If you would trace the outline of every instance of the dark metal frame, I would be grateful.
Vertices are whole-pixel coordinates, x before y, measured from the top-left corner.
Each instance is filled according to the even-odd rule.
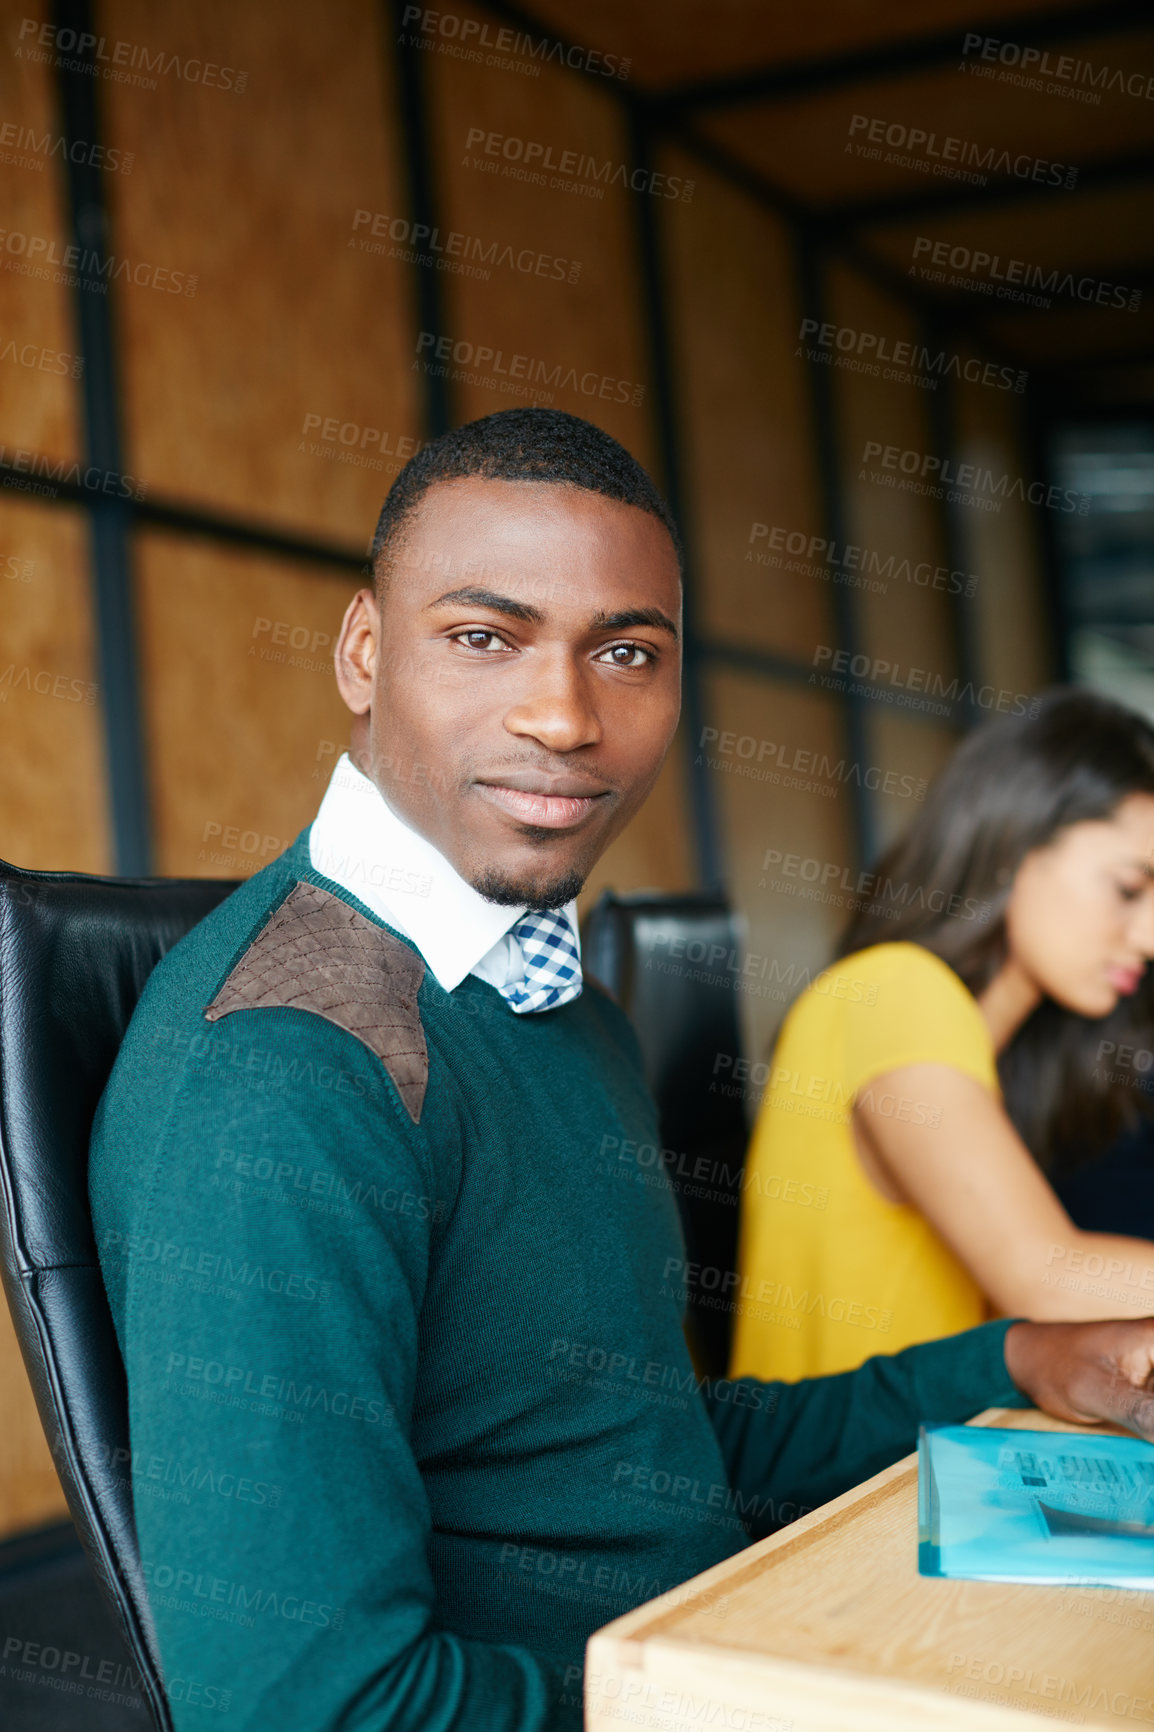
[[[679,418],[675,392],[676,368],[668,315],[658,215],[654,200],[641,195],[636,200],[636,230],[641,287],[646,311],[650,374],[653,382],[654,413],[664,489],[684,541],[682,616],[685,736],[689,766],[690,811],[699,882],[710,891],[721,891],[724,884],[723,850],[713,780],[700,751],[705,723],[704,645],[697,618],[697,575],[692,528],[683,477]],[[630,113],[629,145],[631,169],[652,169],[653,138],[643,116],[635,110]]]
[[[824,535],[833,547],[844,547],[851,538],[842,485],[836,389],[831,369],[811,361],[807,367],[821,517]],[[825,268],[819,244],[811,233],[802,232],[796,239],[797,266],[803,317],[817,318],[819,325],[826,320]],[[870,761],[866,708],[856,679],[839,700],[848,759],[862,771]],[[872,861],[876,854],[878,838],[874,807],[862,773],[849,784],[857,862]],[[847,587],[834,584],[831,599],[837,648],[846,651],[852,659],[862,650],[854,593]],[[838,704],[838,694],[831,692],[828,696]]]
[[[385,0],[380,16],[394,31],[393,59],[411,222],[435,229],[438,204],[434,182],[433,157],[429,142],[429,109],[425,74],[427,58],[407,41],[403,23],[404,0]],[[441,279],[435,270],[418,268],[415,278],[418,330],[440,337],[445,333]],[[449,430],[454,423],[448,377],[425,370],[424,376],[426,437],[432,439]]]
[[[648,92],[583,71],[575,73],[619,100],[635,165],[650,162],[660,140],[673,141],[692,152],[700,164],[788,223],[796,239],[802,301],[810,313],[824,298],[825,262],[834,256],[941,328],[973,340],[995,359],[1015,360],[982,333],[982,309],[942,304],[861,242],[863,224],[954,210],[975,195],[948,188],[932,199],[914,193],[812,209],[698,129],[693,117],[745,104],[798,97],[879,78],[923,73],[957,58],[960,32],[955,29]],[[148,526],[282,557],[346,576],[368,574],[365,552],[249,519],[164,500],[121,500],[61,479],[52,485],[50,500],[87,507],[91,527],[95,602],[117,872],[143,874],[151,865],[147,754],[142,724],[133,597],[133,537]],[[679,428],[675,349],[668,322],[659,211],[652,198],[634,197],[640,285],[648,336],[654,422],[664,484],[686,539],[685,703],[690,765],[689,797],[700,881],[716,889],[725,877],[713,782],[697,760],[708,667],[734,668],[774,681],[808,684],[810,669],[791,657],[712,639],[700,627],[696,598],[697,568]],[[123,473],[117,357],[110,299],[81,274],[74,300],[79,349],[85,355],[84,428],[89,463],[118,476]],[[435,226],[437,209],[424,56],[404,40],[401,0],[383,0],[378,17],[394,38],[392,60],[411,218]],[[1100,38],[1146,26],[1149,8],[1133,0],[1114,1],[1046,14],[1015,14],[983,24],[983,35],[1049,44]],[[809,368],[823,517],[829,536],[843,541],[845,516],[839,469],[836,394],[827,369]],[[58,72],[59,103],[65,136],[99,143],[98,80],[73,65]],[[68,187],[73,237],[91,252],[104,246],[107,224],[97,170],[69,163]],[[867,688],[829,697],[842,708],[847,752],[867,762],[870,713],[892,694]],[[1088,167],[1073,193],[1154,174],[1154,155],[1135,153]],[[444,332],[442,286],[435,271],[416,271],[413,313],[420,329]],[[424,374],[424,435],[431,438],[454,423],[449,381]],[[876,810],[868,792],[854,783],[853,830],[858,860],[871,858],[876,844]],[[978,648],[972,620],[961,601],[952,609],[958,667],[962,682],[974,682]],[[512,0],[482,0],[490,14],[529,33],[568,45],[565,38]],[[837,647],[854,651],[859,638],[852,595],[834,588]],[[92,0],[54,0],[53,22],[92,35]],[[950,450],[954,429],[948,385],[931,405],[935,438]],[[983,190],[980,202],[1046,195],[1043,186],[1027,183]],[[944,508],[943,537],[951,566],[961,564],[958,520]],[[0,463],[0,487],[26,488],[27,475]],[[962,727],[974,719],[973,705],[955,705],[950,724]],[[1051,559],[1045,579],[1057,603]]]
[[[147,875],[151,864],[151,834],[145,740],[141,712],[135,621],[131,524],[122,499],[100,491],[89,517],[100,684],[102,693],[113,833],[117,870],[124,875]],[[108,224],[99,173],[88,160],[72,161],[74,140],[94,142],[99,136],[96,111],[96,81],[65,58],[58,75],[63,128],[69,147],[66,169],[72,237],[80,252],[73,303],[79,351],[85,358],[82,396],[87,464],[119,478],[123,473],[118,377],[113,326],[104,282],[91,265],[106,245]],[[59,29],[73,29],[80,39],[96,40],[89,0],[56,0],[52,18]]]
[[[795,99],[878,79],[929,72],[956,62],[958,57],[960,26],[895,41],[891,39],[828,56],[809,56],[732,75],[688,83],[661,92],[656,99],[664,108],[702,112],[775,99]],[[981,22],[981,34],[1008,42],[1026,37],[1047,44],[1108,36],[1149,25],[1149,9],[1144,0],[1107,0],[1048,15],[1029,10]]]

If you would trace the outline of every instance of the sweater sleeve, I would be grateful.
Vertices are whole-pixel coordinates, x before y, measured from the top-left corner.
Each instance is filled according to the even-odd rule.
[[[918,1425],[924,1421],[960,1423],[989,1406],[1024,1407],[1029,1405],[1008,1376],[1003,1343],[1012,1319],[1000,1319],[951,1337],[912,1346],[892,1356],[875,1356],[853,1371],[787,1383],[742,1379],[718,1381],[703,1391],[732,1485],[757,1537],[827,1502],[901,1458],[915,1447]]]
[[[438,1221],[451,1204],[382,1069],[359,1043],[314,1015],[276,1010],[237,1012],[214,1037],[240,1060],[215,1065],[210,1078],[189,1074],[175,1091],[160,1144],[135,1152],[118,1117],[116,1161],[103,1161],[94,1205],[102,1265],[110,1292],[124,1295],[120,1324],[129,1385],[133,1491],[141,1554],[177,1732],[200,1732],[225,1724],[239,1732],[539,1732],[580,1724],[580,1699],[560,1660],[519,1648],[459,1638],[437,1627],[429,1560],[430,1511],[411,1437],[421,1307]],[[252,1086],[252,1053],[276,1056],[281,1087]]]

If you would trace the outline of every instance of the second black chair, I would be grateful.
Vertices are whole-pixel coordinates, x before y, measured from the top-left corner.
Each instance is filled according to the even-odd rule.
[[[686,1280],[690,1332],[699,1371],[710,1376],[725,1375],[732,1332],[735,1300],[727,1281],[735,1267],[742,1172],[749,1133],[743,1094],[730,1080],[742,1048],[736,1006],[741,933],[727,902],[709,894],[664,895],[648,893],[619,895],[606,891],[590,911],[582,929],[583,964],[612,991],[634,1024],[659,1112],[662,1152],[650,1169],[669,1184],[679,1203],[691,1277]]]

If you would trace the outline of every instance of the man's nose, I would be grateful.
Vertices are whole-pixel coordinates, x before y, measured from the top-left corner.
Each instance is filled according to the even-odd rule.
[[[505,727],[511,734],[534,739],[552,751],[565,752],[601,742],[602,732],[589,677],[571,656],[558,654],[533,658],[535,665],[526,669],[526,681],[515,702],[505,714]]]

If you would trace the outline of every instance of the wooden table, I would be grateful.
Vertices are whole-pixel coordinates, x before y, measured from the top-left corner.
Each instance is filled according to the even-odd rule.
[[[903,1732],[913,1728],[1019,1732],[1064,1722],[1098,1729],[1154,1725],[1154,1594],[1128,1589],[1032,1586],[924,1578],[917,1573],[916,1458],[913,1454],[835,1501],[595,1633],[587,1647],[586,1732],[618,1732],[633,1726],[656,1732]],[[1032,1410],[989,1410],[972,1423],[1030,1429],[1077,1431]]]

